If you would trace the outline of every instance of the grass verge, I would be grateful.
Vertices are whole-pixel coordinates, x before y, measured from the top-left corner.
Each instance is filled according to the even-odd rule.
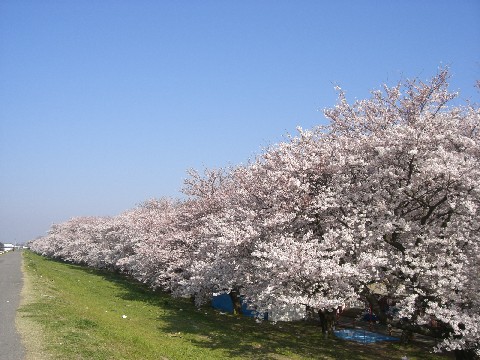
[[[21,301],[20,308],[16,315],[15,321],[17,329],[22,338],[23,343],[26,351],[25,356],[25,360],[48,360],[54,358],[46,353],[46,348],[44,342],[43,330],[41,324],[32,316],[27,315],[24,311],[26,307],[38,302],[38,294],[40,293],[39,282],[33,283],[33,278],[26,270],[25,251],[23,254],[22,270],[23,274],[23,285],[21,293]]]
[[[160,360],[191,359],[397,359],[407,356],[409,360],[418,359],[446,359],[418,347],[387,343],[363,345],[334,338],[325,339],[316,325],[299,322],[273,324],[268,322],[257,323],[252,319],[221,314],[208,307],[198,309],[187,299],[172,299],[168,294],[151,291],[142,285],[119,275],[46,259],[25,250],[24,259],[25,287],[17,321],[31,359],[87,359],[91,360],[150,359]]]

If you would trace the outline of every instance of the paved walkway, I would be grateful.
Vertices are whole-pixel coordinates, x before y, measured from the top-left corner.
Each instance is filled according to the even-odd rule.
[[[24,349],[20,337],[15,328],[15,321],[16,311],[20,302],[20,294],[23,284],[23,277],[21,267],[22,258],[21,251],[9,252],[0,256],[0,360],[20,360],[24,359]]]

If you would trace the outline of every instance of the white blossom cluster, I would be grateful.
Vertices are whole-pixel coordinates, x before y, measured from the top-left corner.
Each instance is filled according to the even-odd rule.
[[[369,285],[379,283],[384,285],[389,296],[397,300],[397,318],[412,325],[429,326],[433,323],[445,330],[437,349],[479,349],[480,335],[480,219],[479,215],[480,197],[480,110],[473,104],[449,107],[448,103],[456,96],[447,90],[448,71],[442,70],[430,82],[410,81],[372,93],[372,97],[350,105],[340,88],[338,105],[325,111],[331,125],[310,130],[299,129],[299,135],[269,149],[249,164],[222,170],[206,170],[203,175],[192,170],[184,188],[187,200],[160,199],[148,201],[136,208],[112,218],[78,218],[53,226],[47,235],[30,243],[31,249],[44,255],[90,266],[124,271],[153,287],[170,291],[177,296],[193,296],[199,305],[208,300],[214,293],[236,291],[261,312],[276,306],[302,304],[315,309],[332,310],[357,300],[369,291]]]

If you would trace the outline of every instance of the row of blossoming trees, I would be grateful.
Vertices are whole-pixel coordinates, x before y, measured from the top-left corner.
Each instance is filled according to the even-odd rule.
[[[52,226],[47,235],[30,243],[31,250],[47,256],[99,268],[106,268],[126,272],[152,287],[170,291],[173,295],[194,297],[198,305],[208,301],[214,293],[225,291],[242,296],[261,312],[283,304],[302,304],[319,311],[325,321],[328,312],[363,297],[368,299],[380,313],[369,285],[381,283],[397,302],[396,324],[410,331],[437,332],[443,339],[438,348],[474,352],[479,350],[480,330],[480,262],[479,231],[480,171],[480,109],[474,104],[448,105],[456,96],[448,91],[448,70],[442,70],[427,83],[411,80],[373,92],[370,99],[349,104],[340,88],[338,105],[324,112],[331,124],[308,131],[299,129],[299,135],[272,147],[248,164],[222,170],[207,170],[202,174],[192,171],[184,187],[185,200],[164,199],[147,201],[136,208],[114,217],[82,217]]]

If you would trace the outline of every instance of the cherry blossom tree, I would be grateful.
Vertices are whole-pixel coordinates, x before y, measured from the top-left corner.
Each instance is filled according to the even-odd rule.
[[[227,217],[228,210],[231,197],[229,195],[229,186],[230,178],[227,171],[220,169],[207,169],[203,174],[193,171],[189,171],[189,178],[185,180],[184,193],[190,198],[182,204],[184,210],[179,220],[179,230],[189,250],[189,265],[186,274],[179,282],[174,294],[181,296],[192,296],[199,305],[210,300],[214,293],[223,292],[230,292],[236,287],[231,278],[234,273],[235,264],[230,262],[228,254],[233,250],[232,244],[224,241],[224,235],[218,225]]]
[[[183,212],[183,205],[180,201],[163,198],[159,200],[148,200],[129,214],[132,219],[130,223],[133,242],[135,244],[132,254],[118,261],[117,266],[123,270],[128,272],[136,279],[150,285],[151,287],[171,291],[175,288],[187,267],[185,261],[189,258],[181,230],[180,217]]]
[[[472,106],[447,108],[447,103],[456,96],[447,90],[448,71],[443,70],[427,84],[414,80],[392,88],[385,87],[384,92],[374,92],[372,99],[356,102],[352,107],[346,102],[344,93],[340,92],[340,101],[336,108],[327,111],[326,115],[332,120],[330,134],[350,148],[344,161],[347,171],[345,185],[341,192],[350,209],[366,219],[360,223],[365,230],[357,240],[370,243],[372,249],[380,249],[387,254],[385,265],[377,268],[391,293],[401,298],[399,317],[409,318],[409,325],[425,327],[433,322],[439,323],[445,339],[438,347],[456,350],[478,348],[480,326],[478,269],[479,261],[479,161],[479,109]],[[351,212],[345,207],[341,207],[348,217]]]

